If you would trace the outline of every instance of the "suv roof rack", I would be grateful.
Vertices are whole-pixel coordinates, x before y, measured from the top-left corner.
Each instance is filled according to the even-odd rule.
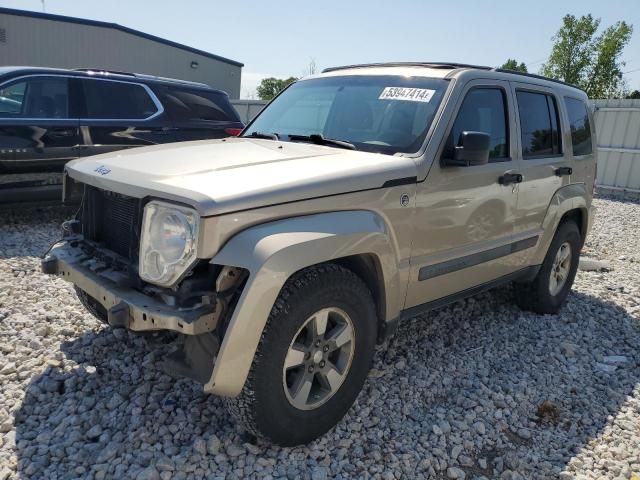
[[[210,89],[211,87],[204,83],[159,76],[149,74],[145,74],[103,69],[97,68],[77,68],[72,70],[74,71],[107,75],[118,75],[150,80],[164,81],[186,85],[201,87]]]
[[[74,68],[73,71],[102,74],[106,75],[111,74],[130,76],[136,76],[134,73],[121,71],[101,69],[102,68]]]
[[[379,63],[357,64],[326,68],[321,72],[324,73],[354,68],[396,67],[421,67],[443,69],[452,69],[465,68],[513,74],[552,82],[564,85],[584,91],[583,89],[576,85],[570,83],[536,74],[486,66],[459,63],[455,62],[383,62]]]
[[[574,84],[569,83],[561,80],[555,79],[541,75],[525,72],[511,70],[507,69],[498,68],[494,68],[491,70],[502,73],[506,73],[528,77],[552,82],[564,85],[584,91],[582,88]]]
[[[324,73],[346,69],[357,68],[393,67],[411,67],[416,66],[421,67],[445,69],[468,68],[487,70],[491,70],[492,67],[467,64],[452,62],[383,62],[379,63],[357,64],[326,68],[321,72]]]

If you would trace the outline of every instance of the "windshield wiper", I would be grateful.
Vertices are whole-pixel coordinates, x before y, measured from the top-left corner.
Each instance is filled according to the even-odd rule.
[[[326,138],[321,134],[312,134],[307,136],[303,135],[288,135],[288,139],[291,141],[309,141],[315,144],[322,145],[327,145],[334,146],[345,149],[356,150],[356,146],[354,144],[341,140],[332,139]]]
[[[254,138],[268,139],[275,140],[279,140],[279,138],[278,134],[274,133],[266,133],[254,131],[254,132],[247,136]]]

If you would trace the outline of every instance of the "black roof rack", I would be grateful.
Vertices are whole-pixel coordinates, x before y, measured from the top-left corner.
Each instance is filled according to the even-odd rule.
[[[379,63],[358,64],[327,68],[322,71],[322,73],[354,68],[364,68],[387,67],[421,67],[446,69],[469,68],[487,70],[491,70],[493,67],[475,65],[450,62],[383,62]]]
[[[457,69],[461,68],[476,69],[506,73],[523,76],[556,83],[585,91],[578,86],[570,83],[540,75],[499,68],[452,62],[382,62],[380,63],[358,64],[326,68],[321,72],[324,73],[354,68],[396,67],[421,67],[443,69]]]
[[[506,69],[499,68],[495,68],[491,70],[502,73],[506,73],[528,77],[543,80],[560,84],[574,88],[584,91],[582,88],[574,84],[569,83],[561,80],[551,78],[541,75],[525,72],[517,71]]]

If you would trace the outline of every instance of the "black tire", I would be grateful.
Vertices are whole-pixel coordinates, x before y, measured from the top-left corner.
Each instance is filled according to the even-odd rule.
[[[98,302],[92,297],[78,287],[74,285],[74,288],[78,298],[87,311],[93,315],[96,319],[103,323],[107,324],[107,312],[105,308]]]
[[[250,433],[282,446],[292,446],[306,443],[324,434],[342,419],[360,393],[371,366],[377,333],[377,317],[371,293],[362,280],[351,271],[335,264],[324,264],[305,269],[289,279],[283,288],[271,311],[245,384],[238,397],[224,399],[230,413],[243,424]],[[326,402],[311,410],[302,410],[295,407],[288,401],[283,383],[283,368],[286,355],[291,343],[308,318],[324,308],[339,308],[348,314],[351,319],[355,333],[353,357],[343,382]]]
[[[556,314],[562,306],[571,289],[577,270],[582,242],[581,234],[575,222],[571,220],[567,220],[558,227],[542,265],[537,275],[531,282],[515,284],[514,288],[516,304],[522,309],[542,314]],[[550,277],[556,255],[559,249],[567,241],[571,248],[570,269],[562,289],[553,296],[550,291]]]

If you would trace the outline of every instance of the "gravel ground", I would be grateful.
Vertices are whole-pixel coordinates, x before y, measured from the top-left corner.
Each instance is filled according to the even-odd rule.
[[[229,419],[220,399],[203,395],[199,386],[188,380],[174,381],[156,368],[156,359],[166,347],[163,336],[137,336],[103,327],[83,310],[68,283],[40,274],[38,257],[56,236],[63,213],[60,209],[33,211],[16,217],[5,212],[0,218],[0,478],[125,478],[152,479],[270,477],[305,478],[506,478],[640,478],[640,205],[597,198],[598,215],[585,252],[609,263],[611,272],[579,272],[567,305],[558,316],[539,316],[522,312],[512,305],[509,287],[485,294],[404,323],[386,350],[379,352],[364,391],[343,421],[325,437],[305,447],[282,449],[255,441]]]

